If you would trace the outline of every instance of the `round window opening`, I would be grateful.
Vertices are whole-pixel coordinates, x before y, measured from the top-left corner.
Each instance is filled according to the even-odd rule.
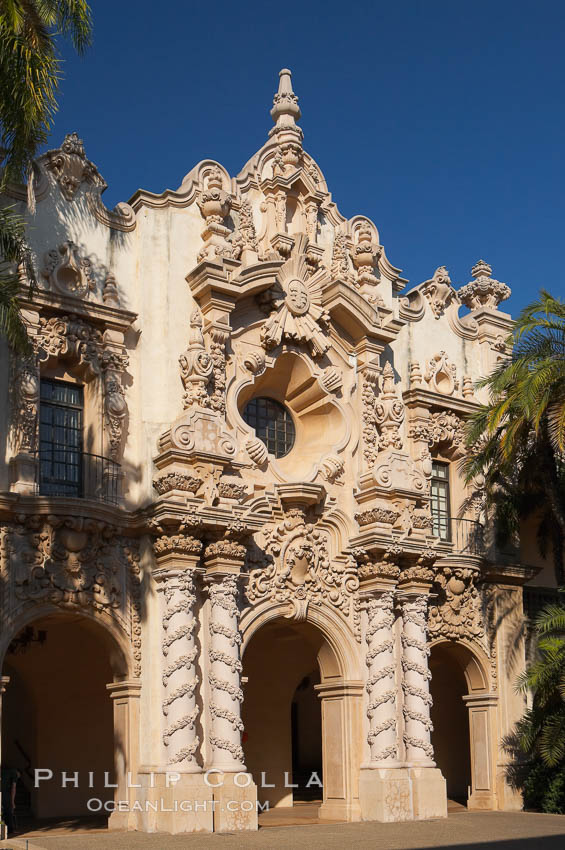
[[[256,436],[264,442],[269,452],[277,458],[281,458],[289,453],[294,445],[295,437],[295,429],[291,414],[284,406],[271,398],[259,397],[249,401],[243,411],[243,418],[248,425],[255,430]]]

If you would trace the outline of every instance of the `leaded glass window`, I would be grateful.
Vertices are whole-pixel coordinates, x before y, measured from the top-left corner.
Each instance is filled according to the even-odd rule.
[[[39,454],[40,472],[40,494],[78,497],[82,495],[83,420],[83,394],[82,387],[61,381],[42,379],[40,393],[40,450]]]
[[[259,397],[251,400],[246,406],[243,412],[243,418],[250,427],[254,429],[257,437],[265,443],[269,452],[278,458],[287,455],[293,447],[295,439],[295,426],[290,412],[278,402],[270,398]]]
[[[431,488],[431,509],[433,524],[433,531],[436,536],[443,540],[451,540],[450,525],[450,504],[449,481],[449,464],[437,461],[433,461],[432,465]]]

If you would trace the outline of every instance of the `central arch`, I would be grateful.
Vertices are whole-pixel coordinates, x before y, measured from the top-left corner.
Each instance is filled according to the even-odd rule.
[[[288,619],[288,603],[271,604],[249,613],[242,619],[244,700],[242,714],[245,729],[243,739],[247,766],[256,782],[260,801],[269,804],[269,808],[289,808],[301,800],[319,800],[318,818],[334,820],[360,820],[358,789],[362,683],[358,674],[355,641],[347,626],[336,612],[310,605],[306,621]]]

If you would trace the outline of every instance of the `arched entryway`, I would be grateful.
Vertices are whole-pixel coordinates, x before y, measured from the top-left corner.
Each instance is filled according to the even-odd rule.
[[[432,741],[435,760],[446,781],[448,799],[471,808],[497,809],[495,782],[496,750],[496,713],[497,697],[489,692],[487,667],[484,659],[468,646],[461,643],[442,641],[432,646],[430,659],[432,708],[431,719],[433,724]]]
[[[123,712],[122,698],[127,690],[129,710],[132,695],[137,696],[139,687],[128,681],[127,655],[109,630],[91,618],[80,614],[59,612],[45,614],[15,628],[5,650],[2,671],[5,688],[2,700],[2,765],[19,769],[21,776],[18,791],[18,827],[22,829],[47,820],[74,821],[95,816],[103,826],[111,811],[89,801],[112,801],[124,785],[124,768],[132,759],[131,735],[132,711]]]
[[[246,763],[258,787],[258,798],[263,803],[268,801],[270,809],[287,809],[302,802],[316,803],[315,815],[320,819],[359,820],[358,779],[359,740],[362,682],[347,677],[348,667],[347,661],[319,627],[311,622],[298,622],[278,615],[256,628],[244,631],[245,641],[243,663],[244,702],[242,711]]]

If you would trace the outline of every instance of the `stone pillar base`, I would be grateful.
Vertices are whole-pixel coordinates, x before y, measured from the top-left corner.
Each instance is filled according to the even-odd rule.
[[[378,768],[376,769],[361,769],[360,773],[359,790],[361,813],[361,820],[387,822],[406,821],[414,819],[412,803],[412,789],[408,768]]]
[[[413,810],[413,816],[415,820],[423,820],[433,818],[447,818],[447,803],[446,782],[439,768],[412,768],[408,770],[412,786]]]
[[[489,791],[476,791],[470,795],[467,802],[467,806],[468,810],[496,811],[498,808],[496,794]]]
[[[358,801],[347,802],[340,800],[330,800],[325,801],[318,809],[318,818],[321,820],[351,822],[357,822],[361,820],[361,811]]]
[[[242,772],[236,774],[230,773],[210,774],[209,782],[214,783],[214,787],[209,789],[212,793],[214,802],[214,832],[254,831],[258,829],[257,787],[249,773]],[[237,783],[233,780],[237,777]],[[249,784],[245,785],[247,780]]]
[[[212,832],[214,828],[214,818],[213,789],[205,782],[204,774],[183,773],[175,783],[170,777],[175,775],[172,767],[169,776],[169,787],[167,787],[167,773],[161,770],[153,773],[144,773],[140,772],[138,782],[142,787],[133,789],[133,801],[130,807],[135,815],[135,827],[138,831],[149,832],[187,833],[194,832]],[[121,813],[117,812],[110,817],[109,828],[120,828],[117,820],[112,820]]]

